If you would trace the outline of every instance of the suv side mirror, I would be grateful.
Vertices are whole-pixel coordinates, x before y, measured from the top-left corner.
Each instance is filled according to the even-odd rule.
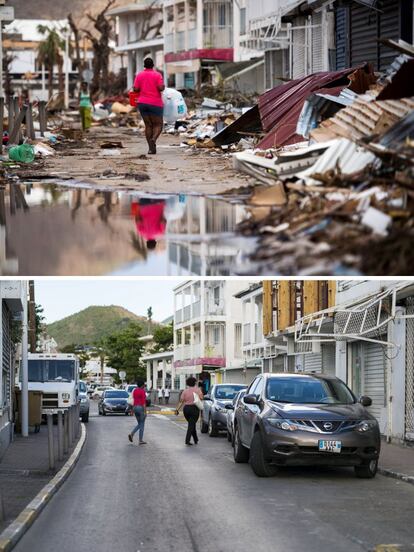
[[[259,404],[259,402],[257,396],[254,394],[248,394],[244,396],[242,400],[247,404],[255,405]]]
[[[366,396],[361,396],[360,398],[360,402],[364,407],[368,407],[372,405],[372,399],[370,397]]]

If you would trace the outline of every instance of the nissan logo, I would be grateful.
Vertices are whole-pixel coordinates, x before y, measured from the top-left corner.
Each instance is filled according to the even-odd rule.
[[[323,424],[324,429],[327,431],[328,431],[332,430],[333,426],[333,424],[331,422],[327,422]]]

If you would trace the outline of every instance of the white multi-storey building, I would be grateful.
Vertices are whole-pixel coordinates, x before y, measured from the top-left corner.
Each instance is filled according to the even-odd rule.
[[[160,70],[164,69],[163,47],[164,47],[163,25],[162,0],[137,0],[121,7],[116,7],[108,11],[108,15],[117,19],[117,34],[118,38],[115,52],[126,58],[127,64],[127,81],[128,87],[132,87],[135,74],[143,69],[143,62],[146,57],[152,57],[156,68]]]
[[[208,281],[188,281],[176,287],[174,291],[174,369],[176,381],[175,388],[185,388],[185,380],[188,375],[193,375],[203,382],[206,391],[212,383],[238,381],[244,366],[242,354],[242,320],[241,302],[234,296],[247,284],[239,281],[220,280]]]

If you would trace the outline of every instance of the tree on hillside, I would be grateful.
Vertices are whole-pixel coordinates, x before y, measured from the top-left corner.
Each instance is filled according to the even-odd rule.
[[[126,380],[130,382],[136,380],[136,378],[145,376],[145,370],[141,362],[141,358],[144,348],[144,344],[138,339],[142,334],[142,326],[136,322],[132,322],[125,328],[112,334],[101,341],[100,345],[105,352],[108,365],[118,371],[123,370],[126,372]]]
[[[163,352],[167,351],[172,350],[173,346],[173,323],[165,326],[159,326],[154,330],[153,335],[154,346],[152,349],[152,353],[159,352]]]
[[[48,72],[48,88],[49,100],[53,94],[53,86],[54,66],[58,66],[58,81],[59,95],[63,101],[64,89],[64,84],[63,65],[64,59],[61,52],[63,51],[65,46],[63,38],[57,30],[44,25],[38,25],[37,29],[39,33],[46,37],[41,41],[38,47],[38,59],[39,65],[45,65]]]

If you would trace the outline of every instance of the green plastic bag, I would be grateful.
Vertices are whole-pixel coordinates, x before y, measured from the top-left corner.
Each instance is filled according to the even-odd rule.
[[[14,146],[9,149],[9,158],[14,161],[24,163],[32,163],[35,158],[35,152],[33,146],[28,144],[23,144],[18,146]]]

